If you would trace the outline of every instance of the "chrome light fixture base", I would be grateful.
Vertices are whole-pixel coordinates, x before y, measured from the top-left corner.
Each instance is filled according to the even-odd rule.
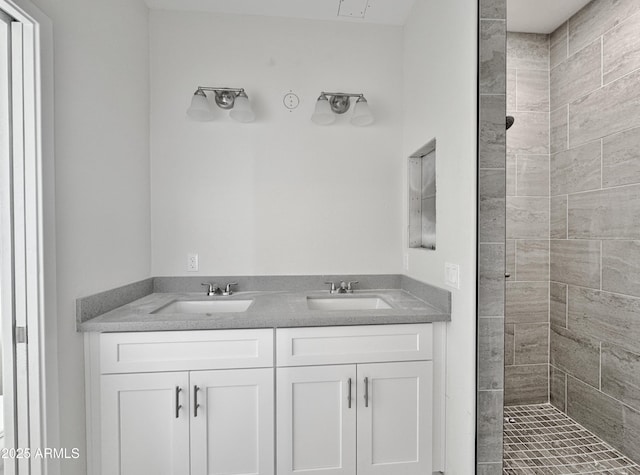
[[[359,93],[327,92],[322,91],[316,102],[316,107],[311,119],[315,123],[319,125],[329,125],[335,121],[335,115],[341,115],[345,113],[350,109],[351,103],[351,98],[357,98],[354,108],[353,115],[349,122],[356,126],[367,126],[374,122],[374,118],[363,94]]]
[[[337,94],[333,95],[329,101],[332,111],[337,114],[344,114],[349,109],[350,105],[350,96],[345,94]]]
[[[219,90],[215,92],[215,101],[217,106],[225,110],[228,110],[233,108],[235,102],[236,94],[235,92],[226,90]]]
[[[235,120],[241,122],[250,122],[254,120],[255,115],[251,109],[246,92],[243,88],[208,87],[199,86],[194,94],[194,98],[200,98],[197,100],[193,100],[191,105],[187,112],[190,117],[199,121],[213,119],[213,113],[204,102],[207,96],[206,92],[213,92],[215,103],[219,108],[230,111],[230,117]],[[237,103],[237,98],[242,98],[242,113],[234,114],[233,111]]]

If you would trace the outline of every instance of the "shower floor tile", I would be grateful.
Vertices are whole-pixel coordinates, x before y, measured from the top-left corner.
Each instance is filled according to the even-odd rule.
[[[503,475],[581,474],[640,475],[640,466],[610,446],[550,404],[541,405],[509,406],[504,408],[504,454]]]

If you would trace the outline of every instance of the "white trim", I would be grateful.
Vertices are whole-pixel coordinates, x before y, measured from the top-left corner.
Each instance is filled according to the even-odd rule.
[[[10,174],[11,146],[10,142],[11,132],[11,114],[10,110],[11,98],[11,83],[10,78],[11,72],[11,17],[7,18],[4,13],[0,19],[0,35],[7,40],[4,48],[0,53],[0,69],[3,76],[2,81],[8,83],[0,89],[0,148],[0,295],[0,315],[11,315],[13,311],[13,301],[14,297],[12,289],[13,273],[13,234],[4,230],[11,230],[11,205],[12,199]],[[5,427],[4,446],[9,447],[16,446],[14,424],[14,417],[15,395],[13,390],[7,390],[8,382],[14,381],[15,375],[14,366],[15,356],[12,350],[14,346],[12,337],[13,327],[13,318],[3,318],[1,323],[2,327],[3,359],[3,377],[5,384],[3,403],[4,423]],[[15,471],[15,464],[3,461],[6,475],[12,475]]]
[[[29,371],[28,376],[30,417],[28,421],[29,427],[29,439],[25,444],[32,449],[48,447],[59,447],[57,360],[55,261],[55,212],[53,146],[53,36],[51,21],[28,0],[0,0],[0,8],[22,24],[24,61],[23,66],[25,92],[23,125],[25,137],[24,198],[25,207],[23,215],[24,245],[19,261],[22,265],[21,288],[17,286],[15,291],[22,291],[20,297],[25,303],[28,332],[28,357]],[[59,461],[48,459],[33,459],[21,466],[21,475],[29,473],[34,475],[47,474],[55,475],[60,473]]]

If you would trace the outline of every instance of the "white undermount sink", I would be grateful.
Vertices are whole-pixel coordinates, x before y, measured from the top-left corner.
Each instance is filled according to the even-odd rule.
[[[193,300],[186,300],[184,301],[175,301],[153,312],[154,313],[197,314],[227,313],[236,312],[245,312],[254,300],[203,300],[199,301]]]
[[[385,301],[378,297],[347,297],[307,297],[307,305],[310,310],[359,310],[382,309],[388,309],[393,308]]]

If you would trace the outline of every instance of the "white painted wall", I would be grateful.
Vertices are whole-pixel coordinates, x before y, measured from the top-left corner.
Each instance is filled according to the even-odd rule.
[[[404,116],[403,155],[407,157],[433,138],[437,138],[437,251],[408,249],[406,231],[404,238],[404,250],[409,253],[409,276],[444,288],[444,263],[448,262],[460,264],[460,290],[452,290],[452,321],[447,327],[447,350],[446,417],[447,437],[446,472],[454,474],[474,474],[475,412],[475,358],[476,336],[475,312],[476,264],[476,136],[477,2],[473,0],[421,1],[416,4],[404,31]],[[407,202],[404,201],[404,230],[407,223]]]
[[[78,447],[82,456],[79,460],[61,460],[61,473],[68,475],[86,474],[84,396],[84,369],[82,335],[75,332],[75,298],[148,277],[150,272],[149,148],[148,49],[147,9],[140,0],[119,0],[80,2],[69,0],[33,0],[52,19],[54,28],[55,150],[58,331],[58,377],[60,418],[60,446],[69,448]],[[46,164],[45,172],[50,174],[51,168]]]
[[[402,231],[402,168],[401,147],[402,96],[402,31],[400,27],[218,14],[150,11],[151,91],[152,275],[185,275],[187,252],[199,253],[201,275],[248,274],[392,273],[401,271]],[[236,124],[220,108],[218,121],[205,123],[192,122],[185,114],[195,88],[199,86],[245,87],[258,115],[253,124]],[[378,120],[372,127],[352,127],[345,116],[329,127],[316,126],[309,120],[320,91],[364,92]],[[290,113],[283,105],[283,95],[291,89],[302,99],[298,109]]]

